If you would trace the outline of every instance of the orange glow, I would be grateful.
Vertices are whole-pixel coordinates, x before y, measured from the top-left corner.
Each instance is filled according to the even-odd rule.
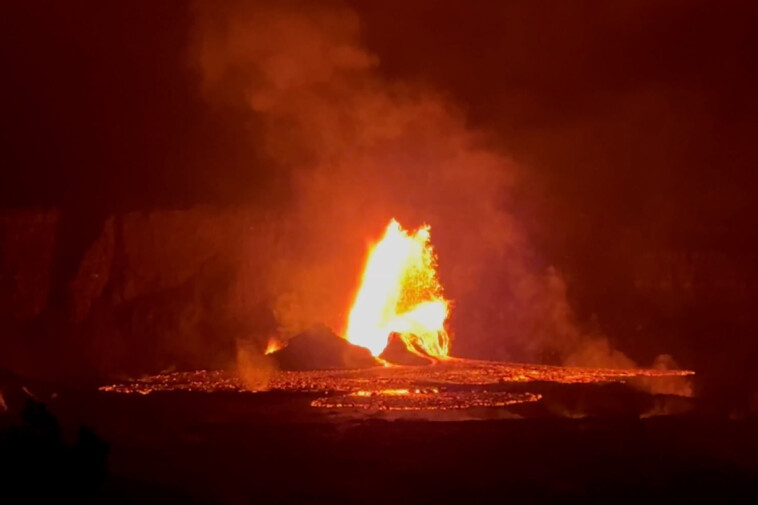
[[[275,338],[270,338],[268,341],[267,346],[264,352],[265,356],[271,354],[284,348],[286,346],[282,342]]]
[[[449,310],[449,303],[443,297],[436,270],[436,257],[430,242],[430,228],[426,224],[411,234],[404,230],[394,218],[387,227],[383,238],[371,249],[362,277],[361,284],[349,314],[346,338],[350,343],[368,348],[374,356],[378,356],[385,348],[391,333],[398,333],[409,351],[437,357],[448,356],[450,340],[444,326]]]

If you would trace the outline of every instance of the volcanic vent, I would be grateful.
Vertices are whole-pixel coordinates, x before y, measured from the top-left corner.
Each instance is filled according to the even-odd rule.
[[[427,224],[412,233],[405,231],[396,220],[392,219],[388,225],[382,238],[370,251],[359,289],[350,312],[345,336],[349,342],[369,349],[374,356],[380,356],[388,346],[390,335],[395,334],[408,351],[419,356],[441,358],[448,355],[450,348],[450,339],[444,327],[450,304],[444,299],[436,268],[436,257],[430,241],[430,228]]]
[[[450,337],[444,326],[449,314],[450,302],[443,297],[443,290],[437,274],[437,259],[431,243],[430,226],[426,224],[411,232],[403,229],[396,219],[391,219],[382,236],[370,249],[355,298],[349,312],[344,338],[340,338],[324,325],[316,325],[292,338],[286,346],[275,339],[270,340],[264,353],[271,356],[281,370],[305,370],[347,368],[363,368],[382,364],[413,365],[427,365],[446,358],[450,351]]]
[[[272,369],[266,383],[255,386],[254,391],[275,390],[318,396],[309,400],[309,405],[322,409],[347,409],[351,411],[456,411],[483,408],[501,408],[542,402],[544,394],[556,394],[555,385],[593,384],[603,386],[612,383],[631,384],[638,388],[651,388],[652,381],[673,380],[684,384],[692,372],[627,368],[621,370],[524,365],[454,358],[450,356],[451,340],[445,326],[450,309],[437,274],[437,259],[431,244],[430,227],[426,224],[411,233],[392,218],[379,241],[370,248],[354,301],[350,309],[344,339],[323,325],[317,325],[284,343],[273,339],[262,352]],[[228,373],[200,371],[153,376],[128,384],[105,386],[101,390],[124,393],[185,390],[210,392],[250,390],[250,385]],[[564,389],[557,396],[567,396]],[[556,409],[554,405],[542,410]]]

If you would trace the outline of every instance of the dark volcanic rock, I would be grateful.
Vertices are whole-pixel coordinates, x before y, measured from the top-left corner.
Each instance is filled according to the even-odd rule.
[[[71,446],[61,424],[45,404],[29,397],[25,402],[22,410],[10,420],[0,418],[0,438],[0,475],[3,481],[3,503],[47,503],[60,501],[66,503],[95,503],[100,489],[106,478],[108,445],[96,435],[91,428],[79,427],[77,441]]]
[[[353,345],[336,335],[328,328],[322,325],[318,325],[292,338],[285,348],[271,355],[281,370],[305,370],[370,368],[379,364],[367,349]]]
[[[35,398],[35,394],[32,391],[38,392],[38,388],[33,386],[26,380],[7,369],[0,367],[0,414],[7,412],[13,414],[17,414],[21,411],[28,400]]]
[[[255,208],[198,206],[179,210],[160,209],[93,215],[74,209],[0,210],[0,365],[25,376],[58,381],[98,381],[115,376],[151,374],[164,369],[221,368],[233,361],[237,340],[251,336],[262,341],[271,332],[269,295],[259,274],[271,260],[269,249],[259,247],[257,240],[271,226]]]
[[[433,358],[420,356],[409,351],[399,335],[393,332],[389,338],[388,345],[379,357],[390,363],[400,365],[428,365],[434,362]]]

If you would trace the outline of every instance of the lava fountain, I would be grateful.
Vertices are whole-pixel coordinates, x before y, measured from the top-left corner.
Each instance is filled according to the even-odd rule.
[[[450,304],[443,296],[443,291],[436,272],[437,260],[430,241],[430,226],[424,225],[411,234],[402,228],[393,218],[388,225],[382,238],[370,250],[359,288],[349,314],[345,335],[349,342],[369,349],[374,356],[379,356],[385,348],[392,333],[399,335],[408,350],[416,354],[437,357],[447,357],[450,347],[450,339],[445,329],[445,322],[449,313]]]
[[[272,337],[268,340],[266,348],[264,352],[265,355],[269,355],[274,353],[284,348],[285,344],[277,338]]]

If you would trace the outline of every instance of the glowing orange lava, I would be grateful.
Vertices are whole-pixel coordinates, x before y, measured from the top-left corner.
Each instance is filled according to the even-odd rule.
[[[436,257],[430,242],[430,229],[428,225],[423,226],[411,234],[404,230],[394,218],[387,227],[384,236],[371,250],[362,276],[361,284],[351,309],[345,334],[348,342],[368,348],[374,356],[380,355],[385,348],[391,333],[399,334],[409,351],[437,357],[448,356],[451,341],[444,327],[449,311],[449,303],[444,298],[436,270]]]
[[[271,354],[284,348],[286,346],[282,342],[277,339],[272,337],[268,340],[266,350],[265,348],[264,354],[267,355]]]

